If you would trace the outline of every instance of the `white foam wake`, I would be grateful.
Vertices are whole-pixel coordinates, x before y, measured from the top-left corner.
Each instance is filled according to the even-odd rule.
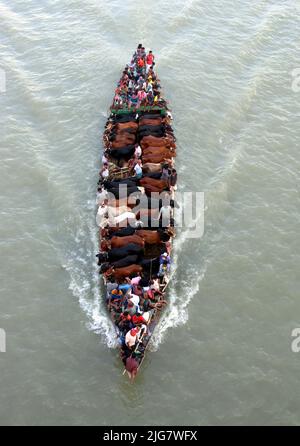
[[[89,321],[87,325],[88,328],[100,335],[100,340],[110,348],[115,348],[117,345],[117,340],[115,328],[107,313],[101,290],[101,287],[95,255],[98,251],[97,229],[93,220],[86,215],[80,218],[80,228],[72,235],[75,243],[73,249],[67,252],[66,259],[63,265],[70,275],[70,283],[69,288],[78,300],[81,307],[88,317]],[[94,202],[89,201],[86,210],[88,215],[95,215]]]
[[[186,241],[189,235],[190,229],[186,229],[185,231],[181,232],[180,236],[174,240],[173,247],[173,258],[172,271],[168,293],[168,305],[155,329],[149,345],[151,351],[156,351],[161,343],[164,341],[167,331],[171,328],[185,324],[188,320],[188,306],[192,299],[198,294],[201,280],[203,279],[206,269],[207,263],[203,263],[200,271],[191,265],[184,265],[189,272],[188,277],[189,280],[183,279],[178,279],[177,271],[180,266],[180,262],[179,259],[186,245]]]

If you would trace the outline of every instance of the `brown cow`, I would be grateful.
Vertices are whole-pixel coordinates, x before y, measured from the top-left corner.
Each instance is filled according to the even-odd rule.
[[[168,149],[163,149],[153,152],[151,151],[143,154],[143,162],[145,163],[150,162],[155,163],[162,162],[164,157],[169,159],[177,156],[175,151],[171,151]],[[163,156],[162,157],[162,161],[159,161],[155,158]]]
[[[132,265],[124,267],[113,269],[115,268],[111,268],[104,274],[107,276],[112,275],[115,279],[116,281],[120,281],[126,277],[131,276],[137,273],[141,273],[143,269],[142,266],[136,264],[132,264]]]
[[[143,173],[157,173],[162,171],[162,164],[160,163],[144,163],[142,167]]]
[[[136,233],[144,239],[146,244],[157,244],[161,242],[160,236],[158,232],[159,231],[148,230],[141,229],[136,231]]]
[[[170,151],[172,153],[176,153],[176,150],[173,148],[169,148],[164,146],[158,147],[154,147],[150,146],[148,147],[143,149],[143,154],[148,154],[152,153],[154,154],[159,153],[165,150],[168,151]]]
[[[162,122],[162,118],[150,119],[144,118],[140,118],[139,122],[139,126],[148,125],[150,126],[155,125],[160,125]]]
[[[145,185],[144,190],[145,188],[145,192],[147,196],[151,196],[151,193],[160,193],[166,189],[163,189],[149,184],[147,185]]]
[[[127,132],[123,132],[125,133],[117,134],[113,140],[115,142],[117,142],[125,140],[130,140],[135,141],[136,137],[134,134],[131,134]]]
[[[167,181],[159,179],[148,177],[144,177],[140,179],[139,184],[144,187],[146,185],[150,185],[161,188],[166,188],[168,185]]]
[[[164,162],[166,163],[170,161],[174,156],[174,154],[170,154],[169,152],[164,152],[156,155],[152,154],[151,154],[143,156],[143,162],[146,163],[159,163]]]
[[[114,140],[111,144],[111,148],[115,149],[122,148],[129,145],[132,145],[134,141],[130,140],[123,139],[125,140],[117,141],[116,143]]]
[[[143,137],[140,144],[142,148],[144,148],[150,146],[168,146],[176,148],[176,145],[173,138],[171,136],[165,137],[158,137],[150,135]]]
[[[137,235],[130,235],[132,236],[127,236],[123,237],[113,236],[111,239],[111,248],[117,248],[125,246],[130,243],[134,243],[138,245],[143,247],[144,246],[144,242],[142,238]]]
[[[132,128],[136,129],[138,128],[138,124],[136,122],[130,121],[131,122],[121,123],[117,123],[115,127],[117,130],[120,129]]]

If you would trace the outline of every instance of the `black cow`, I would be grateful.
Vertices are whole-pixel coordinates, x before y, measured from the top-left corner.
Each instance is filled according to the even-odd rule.
[[[113,262],[126,257],[126,256],[133,255],[138,255],[142,254],[143,250],[143,248],[142,247],[138,245],[133,243],[129,243],[129,244],[123,247],[119,248],[114,248],[110,250],[107,252],[101,252],[95,257],[98,257],[98,264],[100,265],[101,263],[108,262]]]
[[[110,264],[116,268],[125,267],[134,264],[138,261],[138,255],[129,255],[119,260],[113,262]]]
[[[143,175],[144,177],[148,177],[156,179],[160,179],[161,175],[161,172],[154,172],[152,173],[144,173]]]
[[[133,122],[137,119],[135,119],[136,114],[129,114],[123,115],[119,114],[121,115],[116,115],[114,118],[115,122],[123,123],[126,122]]]
[[[157,132],[163,131],[165,130],[165,126],[161,124],[159,125],[143,125],[138,127],[138,132],[141,133],[146,131],[150,131]]]
[[[128,188],[136,187],[136,181],[132,181],[131,179],[124,179],[121,181],[107,181],[103,182],[103,184],[104,188],[108,190],[116,188],[121,188],[126,186],[126,184]]]
[[[162,137],[165,136],[165,132],[164,130],[154,131],[149,130],[145,130],[140,133],[139,132],[139,137],[141,141],[143,137],[148,136]]]
[[[135,147],[131,145],[116,149],[108,149],[109,154],[114,158],[119,159],[121,159],[122,158],[127,160],[131,158],[133,155],[135,151]]]
[[[124,228],[114,231],[113,230],[110,234],[110,237],[115,236],[122,237],[132,235],[135,233],[135,228],[133,228],[130,226]]]
[[[138,262],[143,268],[143,271],[148,272],[152,275],[157,275],[159,268],[160,265],[159,258],[155,258],[153,259],[143,259]]]
[[[140,192],[139,191],[138,187],[134,186],[127,187],[127,194],[125,194],[125,190],[124,190],[121,188],[120,190],[119,187],[115,187],[110,189],[109,192],[113,194],[114,195],[116,199],[123,198],[127,197],[133,193],[138,192]]]
[[[140,115],[139,118],[140,119],[144,118],[145,119],[155,119],[160,118],[163,116],[160,114],[142,114],[144,115]]]

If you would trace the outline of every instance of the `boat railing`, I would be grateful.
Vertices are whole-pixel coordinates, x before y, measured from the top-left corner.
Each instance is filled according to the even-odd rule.
[[[129,107],[119,108],[113,107],[110,109],[110,113],[117,114],[117,115],[122,114],[128,114],[132,113],[145,112],[158,111],[163,115],[167,112],[165,105],[161,105],[163,106],[141,106],[137,108],[136,107],[132,107],[128,108]]]
[[[117,168],[111,169],[109,171],[109,178],[110,180],[121,179],[128,177],[129,172],[129,168],[127,167],[121,167]]]

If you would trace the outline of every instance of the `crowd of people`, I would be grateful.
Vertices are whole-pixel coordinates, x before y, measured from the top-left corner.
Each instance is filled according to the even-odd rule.
[[[148,324],[154,313],[162,309],[166,302],[163,298],[163,294],[160,290],[159,278],[155,277],[149,280],[141,274],[138,274],[131,278],[127,277],[121,284],[113,280],[108,282],[106,287],[107,291],[107,305],[118,328],[120,333],[119,339],[122,347],[122,360],[127,370],[134,374],[137,371],[140,360],[144,352],[144,345],[143,340],[151,335]],[[131,361],[133,357],[136,361]]]
[[[164,101],[161,97],[160,91],[161,87],[158,79],[154,71],[155,61],[155,57],[151,50],[146,54],[145,48],[140,43],[135,52],[130,63],[126,65],[121,78],[116,89],[112,108],[136,108],[143,106],[163,105]]]

